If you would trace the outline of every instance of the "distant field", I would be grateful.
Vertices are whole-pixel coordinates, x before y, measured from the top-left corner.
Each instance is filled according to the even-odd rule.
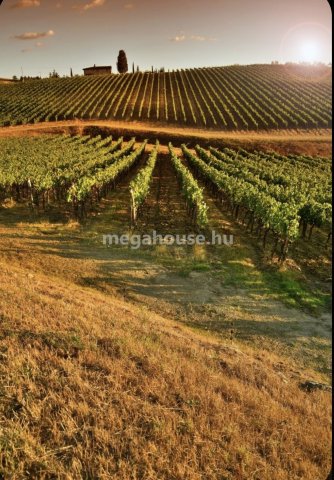
[[[0,78],[0,84],[5,84],[14,83],[14,80],[6,78]]]
[[[5,126],[48,121],[55,121],[75,119],[112,119],[141,122],[146,122],[163,126],[167,124],[192,127],[211,128],[218,130],[254,130],[327,128],[332,126],[331,98],[331,68],[323,66],[252,65],[194,69],[159,73],[139,72],[134,74],[53,79],[48,79],[0,86],[0,125]]]

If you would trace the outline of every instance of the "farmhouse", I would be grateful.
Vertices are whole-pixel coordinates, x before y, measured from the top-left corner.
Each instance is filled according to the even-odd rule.
[[[88,67],[83,69],[84,73],[85,76],[96,75],[110,75],[112,72],[112,67],[110,66],[96,66],[95,63],[93,67]]]

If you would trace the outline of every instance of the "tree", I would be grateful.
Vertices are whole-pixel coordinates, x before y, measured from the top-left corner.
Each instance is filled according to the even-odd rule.
[[[128,71],[128,64],[126,54],[124,50],[120,50],[119,53],[117,61],[117,69],[120,74],[127,73]]]
[[[72,79],[73,75],[73,71],[71,67],[70,72],[70,76]]]
[[[60,76],[54,69],[53,71],[49,73],[49,78],[59,78]]]
[[[135,65],[133,61],[132,68],[132,73],[135,73]]]

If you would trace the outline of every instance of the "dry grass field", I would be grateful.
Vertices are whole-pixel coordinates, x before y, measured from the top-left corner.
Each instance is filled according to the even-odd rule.
[[[2,241],[1,266],[1,335],[0,339],[1,371],[1,453],[0,472],[4,478],[50,478],[181,479],[320,479],[325,479],[330,467],[330,426],[331,404],[330,393],[325,391],[306,392],[299,386],[311,373],[298,368],[293,360],[284,359],[264,349],[240,347],[237,342],[220,341],[209,334],[196,333],[165,315],[159,315],[144,305],[139,306],[98,290],[93,286],[80,286],[83,275],[91,270],[93,261],[88,258],[71,270],[72,263],[53,253],[51,246],[48,251],[36,253],[45,268],[36,268],[30,256],[20,255],[20,246]]]

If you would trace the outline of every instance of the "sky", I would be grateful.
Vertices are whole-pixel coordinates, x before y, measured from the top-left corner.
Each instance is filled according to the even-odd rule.
[[[126,51],[130,70],[133,62],[142,70],[156,68],[174,69],[196,67],[279,62],[317,61],[331,63],[331,10],[327,1],[323,0],[3,0],[0,7],[0,77],[10,78],[15,75],[47,76],[54,68],[60,75],[68,75],[72,67],[74,74],[81,74],[84,67],[94,65],[111,65],[115,72],[118,52],[121,48]]]

